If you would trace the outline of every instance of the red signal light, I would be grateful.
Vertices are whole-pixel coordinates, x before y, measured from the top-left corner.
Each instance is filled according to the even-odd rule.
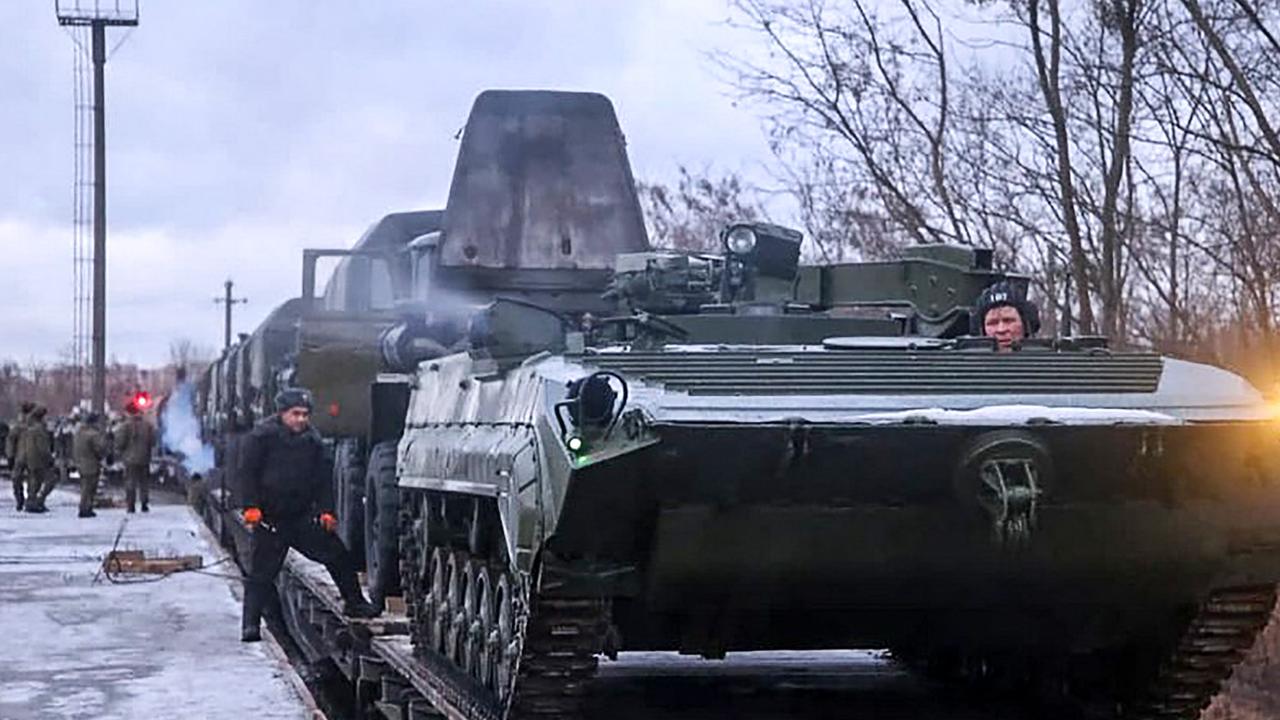
[[[131,403],[141,410],[146,410],[150,406],[152,401],[150,393],[143,391],[135,393]]]

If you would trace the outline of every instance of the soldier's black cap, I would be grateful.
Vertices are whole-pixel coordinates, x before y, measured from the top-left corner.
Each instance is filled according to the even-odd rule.
[[[1026,335],[1031,336],[1039,331],[1040,323],[1038,308],[1027,300],[1023,290],[1006,280],[1000,280],[986,287],[979,296],[975,304],[971,327],[971,335],[983,335],[983,322],[988,311],[995,307],[1008,306],[1013,307],[1018,311],[1023,323]]]
[[[20,411],[24,414],[29,414],[35,407],[36,403],[28,400],[29,401],[23,401],[20,405]]]
[[[313,406],[313,400],[310,392],[302,388],[285,388],[278,393],[275,398],[275,404],[277,412],[282,412],[291,408],[300,407],[311,410]]]

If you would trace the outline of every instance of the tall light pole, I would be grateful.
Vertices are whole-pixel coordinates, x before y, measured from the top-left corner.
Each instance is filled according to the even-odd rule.
[[[94,412],[103,413],[105,409],[106,366],[106,163],[105,130],[105,86],[104,73],[107,54],[105,44],[107,27],[132,27],[138,25],[138,0],[55,0],[55,10],[59,24],[65,27],[89,27],[91,36],[91,57],[93,65],[93,183],[94,187],[92,285],[92,360],[93,368],[91,405]]]

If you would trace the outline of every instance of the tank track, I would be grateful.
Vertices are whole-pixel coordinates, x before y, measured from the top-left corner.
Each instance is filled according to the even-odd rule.
[[[1161,667],[1154,682],[1124,716],[1133,720],[1196,720],[1219,692],[1238,664],[1242,661],[1269,620],[1277,599],[1277,589],[1273,586],[1254,586],[1215,590],[1201,606],[1171,654]]]
[[[585,718],[583,703],[588,683],[595,675],[598,665],[597,654],[602,646],[608,622],[608,604],[602,601],[594,600],[541,599],[536,601],[534,614],[527,621],[515,688],[507,717],[517,720],[529,718]]]
[[[451,707],[450,717],[464,717],[468,720],[519,720],[557,718],[572,720],[586,717],[584,703],[588,682],[594,677],[609,621],[609,603],[597,599],[528,598],[527,589],[516,594],[513,645],[518,648],[513,686],[505,698],[499,698],[492,689],[481,684],[464,668],[434,648],[431,636],[432,615],[431,580],[424,571],[430,551],[417,529],[414,503],[403,503],[401,510],[401,577],[406,581],[403,588],[415,657],[429,673],[439,694]],[[511,581],[523,588],[528,583]]]

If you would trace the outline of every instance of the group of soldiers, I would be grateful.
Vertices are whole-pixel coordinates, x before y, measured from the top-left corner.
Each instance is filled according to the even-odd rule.
[[[135,513],[140,499],[142,512],[149,512],[150,462],[156,439],[156,430],[146,419],[142,408],[131,402],[126,408],[126,420],[109,434],[102,426],[102,417],[97,413],[89,412],[79,420],[72,436],[68,457],[61,458],[66,466],[75,466],[80,478],[79,518],[96,517],[94,510],[97,491],[104,467],[113,455],[124,466],[127,512]],[[5,438],[4,451],[8,460],[16,509],[30,513],[47,513],[46,499],[61,478],[55,458],[56,444],[47,419],[48,409],[37,403],[26,401],[21,404],[19,416],[10,426]]]

